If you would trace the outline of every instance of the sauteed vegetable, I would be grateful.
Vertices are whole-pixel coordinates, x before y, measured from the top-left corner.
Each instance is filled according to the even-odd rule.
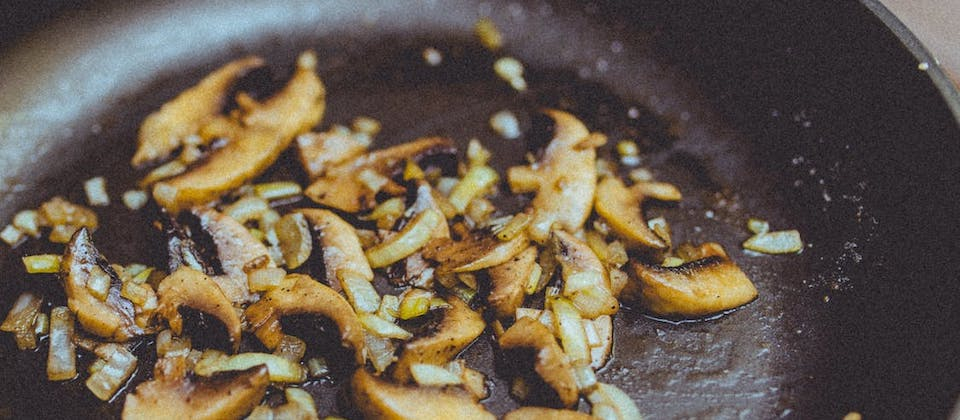
[[[96,248],[97,206],[107,204],[102,177],[87,184],[91,207],[54,197],[35,210],[21,211],[1,235],[11,245],[45,236],[50,242],[65,243],[64,253],[25,256],[23,265],[28,273],[57,273],[66,295],[49,313],[42,311],[43,296],[24,292],[0,327],[11,333],[21,349],[37,348],[39,337],[48,336],[47,376],[52,382],[82,379],[97,398],[123,405],[123,418],[155,418],[175,413],[201,418],[317,418],[320,414],[302,384],[314,378],[335,378],[349,383],[345,414],[374,418],[493,418],[481,402],[490,395],[488,380],[457,356],[487,331],[495,337],[497,356],[515,372],[510,392],[524,406],[506,418],[586,417],[575,411],[582,400],[588,402],[591,416],[608,419],[637,419],[640,411],[623,391],[596,378],[614,347],[612,317],[626,304],[664,318],[699,318],[738,308],[758,296],[753,283],[717,243],[674,245],[666,219],[646,220],[642,206],[651,200],[667,203],[682,200],[681,187],[640,175],[599,156],[608,139],[562,109],[541,111],[552,123],[550,141],[527,155],[527,163],[501,173],[489,165],[492,154],[475,138],[461,151],[455,138],[424,137],[386,148],[377,146],[378,121],[359,116],[351,127],[331,125],[321,132],[326,92],[316,68],[317,57],[309,50],[299,56],[294,74],[282,89],[262,102],[241,91],[235,98],[237,108],[225,113],[222,106],[243,74],[265,64],[256,56],[229,62],[148,116],[141,126],[132,167],[153,169],[122,200],[130,209],[152,219],[165,238],[167,266],[149,267],[137,261],[115,261]],[[797,252],[799,233],[769,231],[752,219],[753,236],[744,247],[761,252]],[[293,147],[309,183],[292,180],[262,183],[257,178]],[[519,91],[526,87],[519,61],[503,57],[496,65],[497,74]],[[149,336],[155,344],[156,363],[146,367],[130,350]],[[496,206],[498,196],[525,196],[525,208],[509,213]],[[152,378],[120,393],[135,369],[153,369]],[[626,164],[637,158],[636,144],[620,141],[615,148]],[[501,42],[488,21],[477,26],[492,49]],[[78,352],[96,355],[90,366],[78,366]],[[499,126],[513,115],[500,115],[490,122]],[[282,402],[264,396],[283,389]]]

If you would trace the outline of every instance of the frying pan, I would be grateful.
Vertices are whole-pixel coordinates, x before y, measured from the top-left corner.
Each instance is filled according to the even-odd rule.
[[[960,390],[960,281],[957,274],[960,153],[960,96],[915,38],[878,2],[639,2],[325,1],[174,2],[169,4],[45,1],[54,11],[27,19],[16,1],[8,5],[7,15],[44,28],[25,37],[26,27],[6,26],[0,69],[0,220],[58,193],[81,201],[80,180],[106,174],[114,198],[136,179],[125,163],[133,151],[136,128],[145,115],[224,61],[250,52],[264,55],[275,73],[247,85],[266,89],[284,76],[297,51],[313,47],[321,56],[320,73],[329,89],[327,123],[343,123],[362,113],[382,120],[381,146],[429,134],[449,135],[462,143],[474,135],[492,147],[501,168],[516,163],[533,140],[501,141],[486,125],[487,116],[501,108],[515,111],[528,131],[538,106],[556,106],[571,110],[595,130],[639,141],[654,175],[684,188],[682,204],[648,209],[648,216],[665,215],[679,241],[719,241],[761,291],[757,301],[719,318],[686,324],[647,318],[640,308],[626,308],[617,315],[614,357],[599,377],[624,389],[651,418],[839,418],[854,410],[869,418],[943,418],[949,416]],[[19,352],[8,337],[1,337],[0,354],[0,418],[115,417],[121,404],[102,404],[83,389],[82,380],[57,385],[43,380],[44,351]],[[145,222],[116,207],[104,212],[95,240],[111,261],[163,263],[154,249],[159,238]],[[473,21],[489,15],[506,35],[506,52],[525,62],[532,92],[519,96],[490,74],[494,56],[478,47],[470,34]],[[762,217],[776,229],[799,228],[808,246],[800,255],[750,256],[741,250],[747,217]],[[22,289],[40,290],[51,300],[61,299],[54,280],[25,277],[18,256],[48,250],[36,243],[2,251],[0,306],[5,311]],[[482,337],[463,356],[490,376],[494,391],[485,404],[497,414],[516,406],[492,358],[490,337]],[[336,382],[308,383],[323,415],[340,409]],[[444,53],[443,64],[430,69],[419,56],[431,45]],[[141,367],[133,381],[148,378],[149,368]],[[143,359],[153,350],[145,344],[136,350]]]

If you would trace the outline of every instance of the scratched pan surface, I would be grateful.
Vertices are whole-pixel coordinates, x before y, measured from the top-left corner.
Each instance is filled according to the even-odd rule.
[[[4,41],[0,70],[0,219],[8,220],[17,209],[33,207],[55,193],[81,201],[80,181],[94,175],[108,176],[111,195],[116,198],[141,175],[128,170],[136,129],[143,117],[223,61],[253,52],[269,59],[271,72],[246,79],[244,87],[265,93],[285,77],[297,52],[312,47],[320,56],[319,70],[328,88],[328,111],[323,124],[346,123],[356,115],[372,115],[384,124],[376,144],[385,145],[437,133],[464,143],[475,136],[492,148],[499,169],[520,163],[524,151],[537,142],[536,110],[544,105],[568,109],[613,140],[636,138],[645,152],[642,163],[660,179],[676,183],[685,191],[682,204],[647,208],[648,217],[666,216],[678,241],[719,241],[757,284],[758,300],[721,318],[681,324],[650,319],[638,308],[626,308],[616,315],[614,356],[599,377],[626,390],[650,418],[838,418],[853,410],[872,418],[945,418],[960,392],[957,214],[960,144],[958,96],[935,65],[920,71],[918,63],[930,58],[882,7],[874,3],[773,5],[766,2],[599,2],[464,2],[245,2],[228,6],[205,2],[146,5],[50,1],[57,9],[39,32]],[[0,418],[118,416],[122,395],[112,404],[102,404],[83,389],[82,379],[58,385],[43,380],[45,351],[19,352],[8,335],[0,337]],[[116,204],[103,211],[95,240],[112,262],[163,264],[159,236],[143,221]],[[474,20],[489,15],[505,33],[506,53],[524,61],[531,91],[518,95],[491,73],[494,56],[478,47],[470,32]],[[741,251],[747,217],[767,218],[774,229],[799,228],[808,245],[799,256],[752,256]],[[53,278],[26,278],[17,256],[56,249],[30,243],[12,251],[3,247],[0,310],[4,313],[22,289],[39,290],[51,303],[63,299]],[[490,335],[483,335],[463,356],[489,377],[493,392],[484,405],[499,415],[516,406],[494,361]],[[515,141],[502,141],[487,127],[487,116],[504,108],[519,114],[526,135]],[[307,383],[323,414],[347,411],[334,380]],[[427,66],[420,55],[425,47],[437,48],[445,57],[438,67]],[[153,348],[146,341],[136,351],[148,364]],[[149,367],[142,365],[133,383],[149,377]],[[296,172],[272,171],[269,176],[299,176]]]

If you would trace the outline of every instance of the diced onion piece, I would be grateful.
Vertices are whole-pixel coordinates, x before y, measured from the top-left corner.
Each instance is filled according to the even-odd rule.
[[[274,227],[285,264],[288,268],[293,269],[298,267],[304,263],[309,257],[312,251],[313,245],[313,239],[311,235],[309,226],[303,214],[295,212],[283,215]]]
[[[540,282],[543,270],[539,263],[534,263],[534,266],[528,278],[525,283],[525,292],[527,295],[531,295],[535,293],[539,290]]]
[[[576,380],[578,389],[583,393],[588,392],[597,386],[597,377],[590,365],[583,365],[579,366],[576,366],[572,368]]]
[[[803,250],[803,243],[798,230],[786,230],[782,231],[769,232],[753,236],[743,243],[744,248],[752,251],[770,254],[776,254],[795,253]]]
[[[595,389],[586,396],[592,405],[592,410],[591,414],[603,420],[637,420],[642,418],[639,410],[630,396],[615,386],[610,384],[598,383]]]
[[[137,358],[124,347],[120,345],[113,344],[109,344],[98,347],[97,352],[105,362],[100,369],[90,375],[85,384],[87,388],[98,398],[104,401],[110,400],[113,396],[126,382],[135,370],[137,363]],[[106,354],[106,358],[101,356]]]
[[[268,202],[264,199],[257,196],[249,195],[241,198],[235,202],[225,207],[223,212],[238,222],[242,224],[252,220],[259,220],[264,213],[271,209]]]
[[[396,359],[395,352],[396,348],[390,338],[385,337],[381,337],[373,333],[364,333],[365,350],[367,353],[367,358],[371,363],[377,372],[382,372],[388,368]]]
[[[0,239],[12,247],[17,246],[24,237],[23,233],[19,229],[12,225],[7,225],[0,233]]]
[[[106,188],[106,184],[105,180],[102,176],[98,176],[85,181],[83,186],[87,197],[88,203],[93,206],[107,206],[111,203]]]
[[[377,311],[376,315],[393,323],[399,315],[399,310],[400,300],[396,295],[387,295],[382,296],[380,306]]]
[[[425,178],[425,174],[421,167],[413,160],[411,159],[406,162],[403,173],[403,178],[405,181],[416,180],[421,180]]]
[[[98,266],[94,266],[91,270],[89,278],[87,282],[86,287],[94,297],[102,301],[106,300],[111,283],[111,279],[110,275]]]
[[[261,198],[267,200],[274,200],[302,195],[302,188],[298,183],[291,181],[278,181],[276,182],[272,182],[257,184],[253,186],[254,193]]]
[[[276,267],[266,267],[250,271],[247,276],[248,286],[251,291],[258,292],[267,291],[279,286],[287,273],[284,269]]]
[[[326,376],[330,373],[330,369],[328,364],[325,358],[319,357],[308,359],[307,364],[307,368],[308,376],[312,378],[317,378]]]
[[[171,330],[166,329],[157,334],[156,343],[157,357],[162,358],[171,355],[186,354],[190,352],[192,343],[189,337],[181,337],[175,336]]]
[[[129,300],[137,306],[143,306],[150,298],[150,296],[155,295],[152,290],[150,285],[146,284],[140,284],[129,281],[124,283],[121,288],[121,296]]]
[[[590,359],[589,348],[580,313],[570,300],[562,298],[555,298],[550,301],[552,310],[554,314],[554,329],[558,334],[564,351],[570,359],[573,365],[580,365],[589,364]]]
[[[371,137],[377,135],[381,129],[381,123],[377,120],[373,118],[365,116],[359,116],[354,118],[351,124],[351,129],[356,133],[360,133],[365,134]]]
[[[156,168],[146,175],[139,183],[140,188],[145,188],[159,181],[179,175],[186,171],[187,165],[178,160],[173,160]]]
[[[501,110],[492,115],[489,120],[490,127],[498,134],[505,139],[515,139],[520,137],[521,133],[518,119],[515,114],[508,110]]]
[[[414,253],[421,248],[430,240],[432,232],[439,224],[444,222],[444,216],[433,210],[427,209],[416,216],[398,233],[385,241],[367,250],[365,254],[372,268],[386,267]]]
[[[495,170],[488,166],[474,166],[469,169],[462,179],[452,190],[448,198],[449,202],[456,209],[459,214],[463,213],[470,201],[484,193],[499,180],[499,176]]]
[[[34,331],[36,335],[43,335],[48,333],[50,325],[50,320],[48,315],[42,312],[38,313],[34,323]]]
[[[37,273],[58,273],[60,269],[61,259],[61,255],[51,254],[42,254],[36,255],[22,257],[23,264],[27,272],[32,274]]]
[[[526,88],[526,83],[523,77],[523,64],[515,58],[509,56],[498,59],[494,64],[494,72],[502,79],[510,83],[512,87],[518,91],[524,91]]]
[[[473,138],[469,141],[466,153],[466,158],[467,156],[469,166],[482,166],[486,165],[492,156],[491,152],[482,145],[478,139]]]
[[[495,25],[493,21],[488,18],[482,18],[476,22],[474,29],[476,35],[481,44],[482,45],[489,50],[496,51],[501,48],[503,41],[503,36]]]
[[[73,315],[67,307],[54,307],[51,312],[49,343],[49,350],[47,362],[47,378],[52,381],[60,381],[72,379],[77,375],[75,346],[73,342],[74,328],[75,323]]]
[[[482,226],[486,224],[492,214],[497,210],[494,204],[485,198],[477,197],[470,201],[465,210],[464,215],[475,226]]]
[[[668,248],[672,245],[671,232],[669,225],[666,220],[662,217],[656,217],[658,218],[649,219],[647,222],[648,227],[660,238],[664,241]]]
[[[665,257],[661,265],[664,267],[677,267],[683,264],[684,260],[681,258],[676,257],[672,256]]]
[[[372,314],[364,313],[359,313],[358,317],[362,325],[369,331],[381,337],[388,338],[394,338],[404,340],[410,339],[413,335],[409,332],[391,322]]]
[[[378,228],[388,230],[393,227],[397,220],[401,218],[406,210],[406,207],[403,199],[399,197],[395,197],[384,201],[377,206],[368,216],[369,219],[376,221]]]
[[[748,229],[755,234],[764,234],[769,232],[769,223],[765,220],[754,218],[749,218],[747,224]]]
[[[621,156],[635,156],[639,154],[639,148],[635,142],[630,140],[623,140],[617,143],[616,148],[618,152]]]
[[[136,272],[133,276],[130,281],[138,284],[142,284],[148,281],[155,270],[156,269],[152,267],[148,267],[141,271]]]
[[[570,296],[575,294],[580,291],[596,285],[605,283],[602,273],[590,270],[575,272],[567,276],[564,281],[563,292],[564,296]]]
[[[297,337],[289,335],[284,335],[281,339],[279,344],[273,354],[281,357],[293,363],[299,363],[305,354],[307,345],[304,341]]]
[[[455,285],[450,291],[464,302],[469,304],[473,299],[476,296],[477,292],[475,289],[465,286],[461,285]]]
[[[245,370],[258,365],[266,365],[269,372],[269,377],[272,382],[295,383],[303,382],[306,378],[306,372],[299,364],[290,361],[280,356],[264,353],[249,352],[230,356],[205,358],[198,361],[195,367],[195,373],[201,376],[210,376],[218,372]]]
[[[422,386],[441,386],[458,385],[462,384],[462,379],[450,371],[440,366],[420,363],[415,363],[410,365],[410,371],[413,378],[416,383]]]
[[[372,284],[361,275],[349,270],[340,270],[337,274],[341,285],[349,301],[357,312],[374,313],[380,308],[380,296],[374,288]]]
[[[38,211],[34,210],[24,210],[17,213],[14,217],[12,222],[13,226],[20,230],[22,232],[34,237],[39,237],[40,233],[41,219]]]
[[[375,193],[379,191],[391,181],[372,168],[366,168],[356,175],[358,181],[370,191]]]
[[[416,318],[429,312],[431,304],[431,294],[427,293],[418,293],[412,292],[416,289],[411,289],[411,293],[407,293],[400,303],[399,310],[399,318],[405,320]]]
[[[23,350],[37,348],[36,337],[35,324],[42,301],[40,297],[30,292],[24,292],[18,297],[3,323],[0,326],[0,331],[9,332],[14,333],[14,338],[19,349]]]
[[[631,190],[642,195],[642,196],[651,198],[662,201],[680,201],[682,198],[682,194],[678,188],[674,185],[666,182],[642,181],[635,184],[631,187]]]
[[[654,178],[652,172],[647,168],[638,168],[631,170],[628,174],[629,179],[634,182],[639,182],[652,181]]]
[[[287,402],[286,404],[294,406],[298,408],[299,414],[306,416],[300,418],[315,418],[317,411],[313,397],[306,391],[302,389],[289,387],[285,389],[285,398]]]
[[[497,238],[503,241],[508,241],[514,238],[519,234],[523,232],[529,224],[532,219],[529,213],[516,213],[497,233]]]

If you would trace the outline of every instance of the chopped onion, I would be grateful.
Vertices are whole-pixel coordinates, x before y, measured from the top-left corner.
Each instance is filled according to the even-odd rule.
[[[105,180],[102,176],[98,176],[85,181],[83,186],[87,197],[88,203],[93,206],[107,206],[111,203],[106,188],[106,184]]]
[[[284,335],[281,339],[279,344],[273,354],[281,357],[293,363],[299,363],[305,354],[307,345],[302,339],[289,335]]]
[[[522,63],[514,57],[503,57],[494,62],[494,72],[502,79],[510,83],[512,87],[518,91],[523,91],[527,88],[523,75],[524,68]]]
[[[379,336],[373,333],[364,332],[365,350],[367,354],[367,358],[371,363],[377,372],[382,372],[388,368],[396,359],[395,352],[396,348],[390,338]]]
[[[313,239],[311,235],[309,226],[303,214],[296,212],[285,215],[279,219],[274,228],[284,260],[287,267],[291,269],[295,269],[304,263],[309,257],[313,248]]]
[[[490,118],[489,123],[491,128],[502,137],[506,139],[515,139],[520,137],[521,133],[518,119],[513,113],[507,110],[503,110],[493,114]]]
[[[268,202],[259,196],[249,195],[241,198],[223,209],[223,212],[237,221],[242,224],[252,220],[259,220],[262,214],[271,209]]]
[[[116,344],[106,344],[98,347],[96,352],[105,363],[86,380],[86,386],[95,396],[104,401],[109,401],[130,377],[136,368],[137,358],[124,347]]]
[[[524,231],[532,219],[531,215],[528,213],[522,212],[515,215],[505,224],[502,227],[497,233],[497,238],[503,241],[509,241]]]
[[[37,347],[35,325],[36,321],[42,301],[40,297],[30,292],[24,292],[18,297],[3,323],[0,326],[0,331],[9,332],[13,333],[18,348],[22,350],[33,349]]]
[[[803,243],[798,230],[781,231],[769,232],[755,235],[743,243],[744,248],[752,251],[770,254],[776,254],[795,253],[803,250]]]
[[[617,387],[613,385],[602,383],[597,383],[595,389],[586,396],[592,405],[592,410],[591,414],[604,420],[633,420],[642,418],[638,409],[631,397]]]
[[[747,224],[748,229],[755,234],[763,234],[769,232],[769,223],[765,220],[754,218],[749,218]]]
[[[267,291],[279,286],[287,273],[284,269],[276,267],[266,267],[250,271],[247,276],[248,286],[251,291],[258,292]]]
[[[349,270],[340,270],[337,274],[341,285],[349,301],[356,311],[370,313],[376,312],[380,307],[380,296],[374,288],[372,284],[361,275]]]
[[[94,297],[102,301],[106,300],[111,284],[111,277],[108,273],[98,266],[94,266],[90,271],[89,279],[86,285],[86,287]]]
[[[47,376],[49,380],[54,381],[70,380],[77,375],[75,343],[73,343],[74,327],[75,323],[73,315],[67,307],[54,307],[51,312],[48,359],[47,364]]]
[[[12,225],[7,225],[0,233],[0,239],[12,247],[18,245],[24,237],[23,233],[19,229]]]
[[[616,148],[618,152],[621,156],[637,156],[639,153],[639,148],[635,142],[630,140],[623,140],[617,143]]]
[[[156,343],[156,349],[158,358],[162,358],[167,356],[184,354],[185,355],[191,351],[191,341],[189,337],[180,337],[174,336],[172,330],[166,329],[157,334]]]
[[[580,313],[570,300],[562,298],[555,298],[550,300],[552,310],[554,314],[554,329],[558,334],[564,350],[574,365],[589,363],[589,348]]]
[[[253,186],[254,193],[261,198],[267,200],[273,200],[294,197],[302,194],[302,188],[297,182],[291,181],[279,181],[277,182],[273,182],[257,184]]]
[[[587,392],[593,389],[597,386],[597,378],[593,369],[588,365],[579,366],[573,367],[573,371],[577,384],[577,385],[581,392]]]
[[[661,265],[664,267],[677,267],[683,264],[684,260],[681,258],[676,257],[672,256],[665,257]]]
[[[351,129],[356,133],[360,133],[365,134],[371,137],[379,133],[381,129],[381,123],[377,120],[373,118],[365,116],[359,116],[354,118],[351,124]]]
[[[27,272],[32,274],[37,273],[58,273],[60,269],[61,259],[61,255],[51,254],[42,254],[36,255],[22,257],[22,261]]]
[[[380,307],[377,309],[376,315],[393,323],[399,315],[399,310],[400,300],[397,296],[388,294],[383,296],[382,295]]]
[[[40,230],[41,222],[39,212],[35,210],[24,210],[17,213],[14,217],[12,222],[13,226],[20,230],[22,232],[34,237],[40,237]]]
[[[195,365],[195,373],[201,376],[210,376],[219,372],[245,370],[260,365],[266,365],[269,372],[269,377],[272,382],[297,383],[305,381],[306,371],[298,364],[280,356],[264,353],[250,352],[229,356],[203,358]]]
[[[444,223],[444,217],[434,210],[428,209],[413,218],[400,232],[383,242],[367,250],[365,254],[372,268],[386,267],[412,254],[421,248],[430,240],[432,232],[440,223]]]
[[[476,22],[474,29],[476,35],[482,46],[492,51],[497,51],[501,48],[503,41],[503,37],[493,21],[488,18],[482,18]]]
[[[391,322],[372,314],[364,313],[359,313],[358,317],[362,325],[369,331],[381,337],[388,338],[394,338],[404,340],[410,339],[413,335],[409,332]]]
[[[376,171],[370,168],[366,168],[356,175],[358,181],[366,187],[370,191],[376,193],[380,191],[385,186],[390,182],[390,180]]]
[[[499,179],[498,173],[492,168],[488,166],[475,166],[470,168],[459,183],[452,189],[448,198],[449,202],[457,210],[458,214],[463,213],[470,201],[488,191]]]
[[[186,171],[187,165],[178,160],[173,160],[156,168],[149,173],[138,183],[141,188],[146,188],[155,183],[164,179],[178,175]]]
[[[307,366],[308,376],[312,378],[317,378],[326,376],[330,373],[330,369],[325,359],[321,357],[315,357],[317,358],[312,358],[307,361]]]
[[[440,366],[421,363],[415,363],[410,365],[410,371],[413,378],[416,383],[422,386],[439,386],[458,385],[462,384],[462,380],[459,376]]]
[[[410,289],[410,292],[406,293],[399,306],[399,319],[407,320],[419,317],[429,312],[431,302],[432,294],[418,289]]]

